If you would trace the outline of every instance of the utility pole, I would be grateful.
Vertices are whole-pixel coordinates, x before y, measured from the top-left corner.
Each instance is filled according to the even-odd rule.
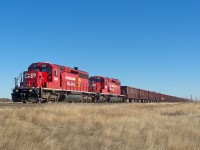
[[[192,94],[191,96],[191,102],[192,100]]]

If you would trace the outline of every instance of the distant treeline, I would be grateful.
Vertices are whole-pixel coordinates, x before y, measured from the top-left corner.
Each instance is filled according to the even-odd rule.
[[[11,102],[11,99],[5,98],[0,98],[0,102]]]

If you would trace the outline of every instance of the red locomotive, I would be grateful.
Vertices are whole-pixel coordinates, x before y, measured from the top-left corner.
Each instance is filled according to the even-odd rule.
[[[117,79],[108,78],[99,76],[91,76],[89,80],[89,91],[95,93],[97,93],[98,97],[98,99],[97,97],[98,102],[122,102],[124,97],[121,94],[121,90],[120,88],[121,84],[119,80]]]
[[[57,102],[61,101],[74,102],[179,102],[188,101],[187,99],[179,98],[162,94],[130,87],[126,86],[122,86],[118,79],[109,78],[100,76],[93,76],[89,78],[89,74],[87,72],[79,70],[77,67],[71,68],[45,62],[32,63],[28,68],[28,71],[25,71],[20,77],[21,81],[18,87],[18,80],[16,77],[15,84],[15,88],[13,89],[12,98],[13,102],[35,102],[33,103],[42,102]]]
[[[13,89],[12,97],[13,101],[23,101],[40,102],[57,101],[61,100],[64,96],[69,99],[69,95],[75,95],[74,97],[70,97],[70,100],[71,99],[77,100],[77,99],[82,96],[80,95],[88,92],[88,80],[89,76],[87,72],[82,71],[75,67],[74,69],[67,67],[62,66],[48,63],[41,62],[35,63],[34,63],[29,66],[27,71],[23,73],[23,77],[21,80],[20,87],[16,86],[14,90]],[[75,92],[77,93],[72,93]]]

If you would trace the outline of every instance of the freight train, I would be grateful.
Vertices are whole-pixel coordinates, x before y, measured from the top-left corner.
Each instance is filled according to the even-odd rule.
[[[117,79],[100,76],[91,76],[90,78],[88,72],[82,71],[78,69],[78,67],[71,68],[69,67],[53,64],[46,62],[38,62],[30,65],[27,70],[22,73],[19,78],[15,78],[15,86],[11,93],[13,102],[30,102],[35,103],[58,102],[75,102],[98,103],[106,103],[129,102],[185,102],[189,101],[188,99],[180,98],[173,96],[163,94],[145,90],[140,89],[128,86],[121,86],[121,82]],[[20,85],[17,84],[20,79]]]

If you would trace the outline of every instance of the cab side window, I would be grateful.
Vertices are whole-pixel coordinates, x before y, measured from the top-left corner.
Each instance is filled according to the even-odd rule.
[[[57,77],[58,77],[58,70],[54,70],[54,76]]]

